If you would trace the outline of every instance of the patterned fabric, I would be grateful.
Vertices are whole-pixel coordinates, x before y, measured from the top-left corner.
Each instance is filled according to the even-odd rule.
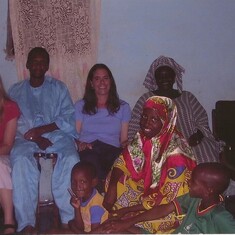
[[[129,124],[128,135],[128,139],[131,140],[135,137],[134,136],[139,129],[140,116],[142,112],[143,106],[147,98],[156,95],[154,91],[158,89],[154,75],[157,68],[163,66],[167,66],[171,67],[174,71],[176,75],[176,81],[177,87],[181,95],[173,99],[177,107],[178,112],[178,116],[176,125],[185,138],[187,139],[199,129],[202,133],[204,137],[201,142],[197,145],[192,147],[195,156],[198,163],[207,162],[215,162],[219,161],[219,155],[221,147],[221,143],[216,141],[209,127],[207,114],[204,108],[193,94],[187,91],[182,91],[182,76],[185,71],[183,67],[175,62],[171,57],[160,56],[152,63],[147,74],[143,84],[149,91],[141,96],[138,100],[134,107],[132,111],[132,116],[131,120]]]
[[[219,161],[220,142],[216,141],[209,127],[207,114],[205,110],[194,95],[187,91],[183,91],[181,95],[177,98],[173,99],[177,107],[178,113],[178,117],[176,123],[177,128],[182,132],[183,136],[187,139],[198,129],[203,133],[204,137],[201,142],[197,145],[192,147],[196,159],[198,164],[204,162],[215,162]],[[139,98],[132,111],[132,116],[131,120],[129,124],[128,136],[129,140],[133,139],[134,135],[139,129],[139,123],[145,101],[150,97],[155,95],[153,91],[151,91],[144,94]]]
[[[131,143],[123,152],[123,154],[115,161],[114,166],[120,169],[124,172],[124,176],[119,181],[117,187],[117,201],[114,208],[120,208],[143,203],[143,206],[147,209],[151,208],[154,204],[163,204],[171,201],[176,197],[184,194],[188,192],[188,185],[187,183],[190,178],[191,171],[195,167],[196,163],[191,149],[180,133],[176,130],[175,125],[177,114],[177,109],[171,99],[164,97],[158,97],[154,96],[147,100],[145,107],[157,108],[160,117],[163,122],[163,126],[159,134],[151,139],[147,139],[138,132]],[[166,223],[160,223],[156,221],[139,223],[138,225],[152,233],[172,232],[175,224],[174,221]],[[174,212],[168,216],[168,219],[174,217]]]
[[[89,0],[43,1],[39,0],[33,1],[21,1],[9,0],[9,7],[10,19],[12,30],[16,63],[18,76],[21,80],[29,76],[28,71],[25,66],[29,50],[36,46],[40,46],[46,48],[50,55],[51,61],[48,74],[58,79],[63,81],[68,85],[73,101],[82,98],[84,90],[87,75],[90,68],[97,60],[100,14],[100,0],[93,1]],[[6,51],[12,51],[10,48]]]

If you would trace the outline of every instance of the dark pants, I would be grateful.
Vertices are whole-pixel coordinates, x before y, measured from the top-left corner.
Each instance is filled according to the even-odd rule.
[[[121,153],[122,149],[102,142],[98,140],[92,142],[92,149],[87,149],[83,151],[79,152],[81,162],[82,161],[88,161],[92,163],[96,166],[98,177],[101,180],[105,180],[105,179],[111,168],[115,160],[119,155]]]

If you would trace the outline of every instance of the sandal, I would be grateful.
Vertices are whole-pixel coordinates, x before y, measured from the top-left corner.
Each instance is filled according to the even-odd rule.
[[[15,234],[16,230],[16,225],[12,224],[4,224],[2,227],[2,234],[6,234],[10,235],[11,234]],[[8,230],[10,231],[7,231]]]

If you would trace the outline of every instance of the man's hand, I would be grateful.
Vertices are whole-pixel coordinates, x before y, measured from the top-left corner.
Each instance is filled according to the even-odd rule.
[[[200,144],[200,143],[202,140],[204,136],[203,135],[201,131],[199,129],[198,131],[189,137],[188,142],[190,146],[195,146],[199,144]]]
[[[41,136],[39,137],[38,138],[34,140],[30,140],[36,143],[39,147],[40,149],[45,150],[50,146],[54,145],[53,144],[50,140],[44,137]]]
[[[29,141],[33,141],[35,140],[45,133],[43,129],[43,127],[36,127],[34,128],[33,128],[29,130],[24,134],[24,138]]]

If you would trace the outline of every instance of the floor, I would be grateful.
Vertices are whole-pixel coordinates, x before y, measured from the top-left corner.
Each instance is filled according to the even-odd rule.
[[[38,231],[34,234],[69,234],[69,231],[61,228],[61,224],[59,215],[58,210],[54,205],[48,205],[46,206],[40,207],[40,208],[37,214],[37,219],[36,231]],[[0,210],[0,228],[2,224],[3,226],[4,221],[3,220],[3,212],[4,211]],[[22,234],[23,235],[25,233],[21,233],[18,232],[14,233],[18,235]]]
[[[73,234],[67,230],[62,229],[61,226],[58,210],[54,205],[45,206],[41,207],[37,214],[37,232],[34,234]],[[235,219],[235,194],[234,196],[226,197],[225,199],[225,203],[226,209],[232,213]],[[0,212],[0,227],[3,223],[3,213],[1,209]],[[15,233],[19,235],[21,234],[24,235],[21,233]]]

